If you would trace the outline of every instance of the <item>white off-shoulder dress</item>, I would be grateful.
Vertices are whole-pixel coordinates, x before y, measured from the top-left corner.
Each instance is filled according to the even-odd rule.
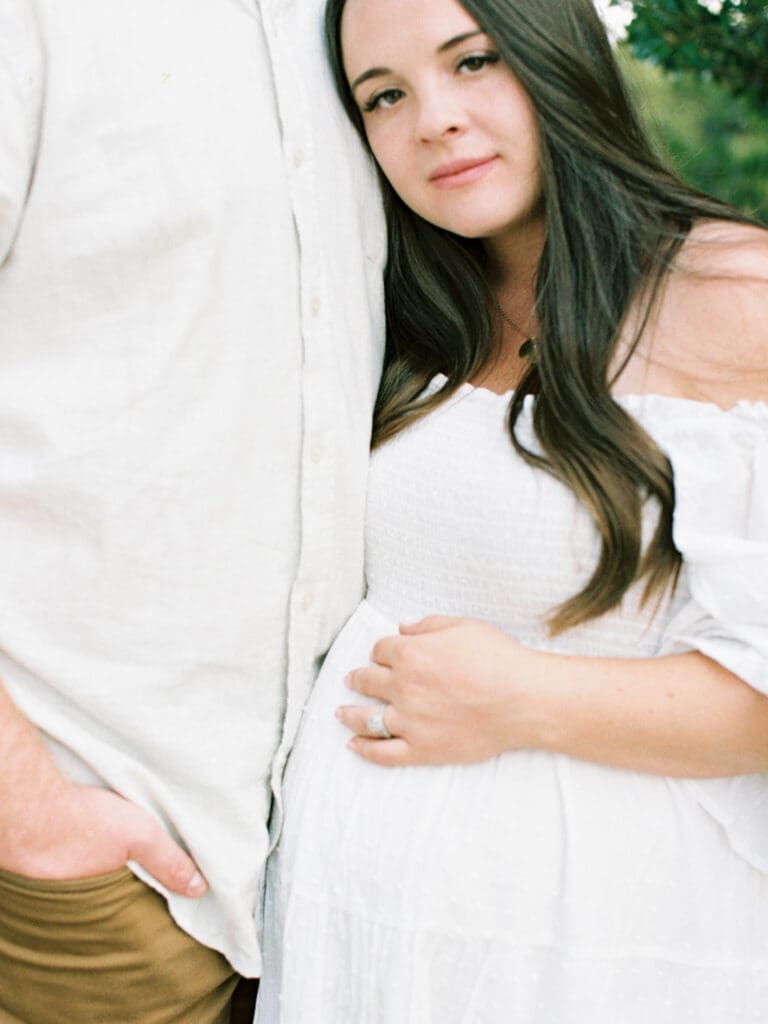
[[[700,782],[652,776],[536,751],[513,752],[476,765],[387,769],[367,764],[346,749],[348,734],[334,718],[335,707],[351,700],[342,678],[349,669],[367,663],[373,642],[428,613],[473,616],[495,624],[532,648],[591,656],[647,657],[697,648],[768,694],[768,405],[743,403],[727,412],[706,404],[655,396],[626,396],[619,401],[650,433],[672,461],[677,493],[674,535],[685,565],[675,598],[654,616],[640,610],[637,586],[618,609],[551,640],[543,623],[552,607],[578,591],[593,570],[599,544],[591,519],[567,489],[514,454],[506,429],[508,398],[465,385],[433,413],[380,448],[372,458],[367,531],[367,596],[332,647],[312,695],[286,775],[282,840],[269,868],[264,937],[266,961],[257,1017],[261,1024],[768,1024],[768,774]],[[529,404],[518,427],[522,440],[535,447]]]

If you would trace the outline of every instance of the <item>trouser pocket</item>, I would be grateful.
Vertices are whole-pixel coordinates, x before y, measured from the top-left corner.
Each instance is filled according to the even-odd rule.
[[[65,881],[29,879],[0,869],[0,1024],[223,1024],[236,976],[223,956],[197,943],[172,921],[164,899],[125,869],[104,875]]]

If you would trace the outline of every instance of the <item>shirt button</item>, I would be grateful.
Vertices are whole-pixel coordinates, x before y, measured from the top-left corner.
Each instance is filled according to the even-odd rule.
[[[304,611],[309,611],[313,607],[314,603],[314,594],[310,591],[304,592],[301,602],[301,606]]]
[[[304,153],[302,149],[298,148],[294,150],[293,157],[293,164],[296,169],[300,168],[304,161]]]
[[[318,297],[314,297],[311,302],[311,306],[310,307],[312,316],[317,317],[320,311],[321,307],[321,302]]]
[[[312,447],[310,457],[312,462],[317,465],[323,461],[324,453],[324,449],[321,444],[317,444]]]

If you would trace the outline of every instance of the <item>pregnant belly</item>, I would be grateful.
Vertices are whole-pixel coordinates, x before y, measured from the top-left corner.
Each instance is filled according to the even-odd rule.
[[[350,734],[334,719],[339,703],[366,702],[342,685],[347,670],[367,663],[374,642],[398,627],[364,602],[344,629],[327,658],[310,701],[286,775],[284,827],[275,878],[282,889],[374,922],[527,944],[575,942],[587,953],[625,944],[682,949],[690,938],[691,921],[699,921],[704,892],[711,912],[713,878],[751,870],[742,861],[737,864],[719,828],[690,795],[685,783],[602,767],[538,751],[513,752],[477,765],[385,769],[365,762],[345,748]],[[671,900],[676,913],[666,912]]]

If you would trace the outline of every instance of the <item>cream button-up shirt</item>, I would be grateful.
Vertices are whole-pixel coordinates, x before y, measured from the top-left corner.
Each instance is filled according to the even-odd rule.
[[[240,972],[256,975],[261,967],[254,918],[269,837],[265,818],[318,661],[361,595],[364,500],[371,418],[383,347],[382,267],[386,240],[372,168],[336,100],[322,47],[322,0],[90,0],[3,0],[0,10],[0,559],[0,676],[71,779],[109,786],[153,812],[187,846],[212,886],[202,901],[170,896],[173,917],[197,939],[224,952]]]

